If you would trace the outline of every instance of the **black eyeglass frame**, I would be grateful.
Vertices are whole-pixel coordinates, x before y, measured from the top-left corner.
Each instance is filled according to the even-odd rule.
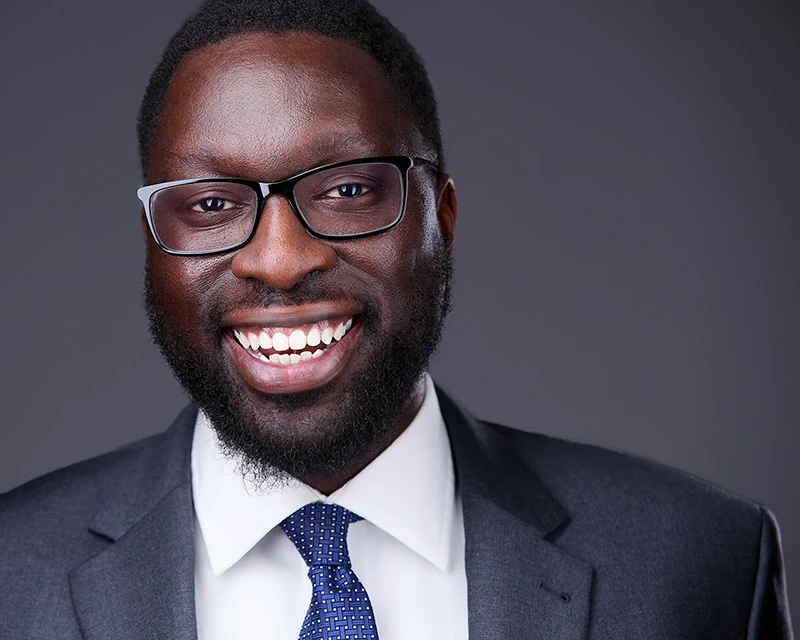
[[[269,195],[283,195],[288,201],[296,215],[308,233],[315,237],[326,240],[346,240],[371,236],[385,232],[397,226],[405,216],[408,197],[408,174],[411,167],[419,166],[432,168],[438,172],[438,167],[436,163],[423,158],[408,156],[381,156],[346,161],[319,166],[278,182],[265,183],[241,178],[223,177],[191,178],[142,186],[137,191],[137,195],[143,206],[149,229],[158,247],[169,254],[183,256],[199,256],[220,254],[236,250],[247,244],[254,235],[262,215],[264,202]],[[341,235],[331,235],[319,233],[312,228],[302,213],[295,199],[294,187],[301,179],[319,172],[340,167],[374,163],[392,164],[399,170],[401,178],[402,198],[400,213],[395,221],[378,229],[355,234]],[[164,245],[158,235],[152,216],[151,203],[154,195],[167,188],[188,184],[221,182],[241,184],[250,187],[257,194],[257,207],[251,231],[243,241],[230,247],[208,251],[183,251],[171,249]]]

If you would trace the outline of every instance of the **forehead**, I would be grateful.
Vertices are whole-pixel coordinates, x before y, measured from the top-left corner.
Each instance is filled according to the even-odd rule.
[[[203,175],[232,175],[267,181],[280,179],[319,164],[375,155],[411,155],[421,144],[420,137],[400,107],[395,92],[378,63],[369,54],[350,42],[304,33],[252,33],[232,37],[189,54],[179,65],[168,88],[151,154],[149,177],[151,182]]]

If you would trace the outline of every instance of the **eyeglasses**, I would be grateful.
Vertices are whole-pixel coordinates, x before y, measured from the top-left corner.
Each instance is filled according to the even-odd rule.
[[[267,183],[235,178],[203,178],[179,180],[140,187],[137,194],[143,205],[148,225],[158,246],[169,254],[192,256],[219,253],[236,249],[247,243],[254,234],[267,196],[277,194],[285,196],[299,219],[310,234],[323,239],[347,239],[365,237],[384,232],[399,224],[405,214],[409,171],[412,166],[436,167],[435,163],[422,158],[399,156],[367,158],[326,165],[309,170],[279,182]]]

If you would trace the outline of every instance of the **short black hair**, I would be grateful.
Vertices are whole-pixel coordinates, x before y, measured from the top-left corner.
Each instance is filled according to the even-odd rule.
[[[411,118],[425,141],[432,146],[439,169],[443,171],[444,159],[440,128],[434,92],[421,59],[403,34],[395,27],[366,0],[207,0],[183,25],[169,42],[158,65],[152,73],[140,107],[137,128],[140,162],[143,177],[146,181],[152,142],[155,136],[167,89],[176,70],[186,55],[207,45],[219,42],[237,34],[254,32],[281,33],[293,31],[307,32],[348,41],[367,51],[378,61],[395,91],[403,109]]]

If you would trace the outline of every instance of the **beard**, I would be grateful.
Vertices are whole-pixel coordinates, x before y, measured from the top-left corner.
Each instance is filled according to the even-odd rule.
[[[266,394],[249,390],[259,397],[251,398],[226,364],[220,320],[226,309],[213,309],[204,320],[203,332],[213,346],[213,356],[194,350],[181,331],[169,322],[165,303],[155,294],[149,257],[146,261],[144,299],[151,335],[177,380],[210,421],[223,454],[235,463],[239,472],[257,490],[266,490],[292,483],[295,479],[340,474],[369,462],[368,458],[390,444],[401,416],[440,343],[444,319],[451,306],[452,259],[440,238],[429,260],[418,262],[413,285],[400,306],[408,309],[402,325],[390,331],[382,328],[380,304],[363,296],[358,300],[364,310],[360,317],[362,349],[354,356],[363,360],[334,402],[325,401],[332,408],[322,416],[314,416],[314,409],[328,394],[327,385],[315,390],[291,394]],[[256,281],[239,305],[266,306],[279,300],[284,305],[330,299],[338,290],[323,283],[324,274],[311,273],[288,292],[280,292]]]

